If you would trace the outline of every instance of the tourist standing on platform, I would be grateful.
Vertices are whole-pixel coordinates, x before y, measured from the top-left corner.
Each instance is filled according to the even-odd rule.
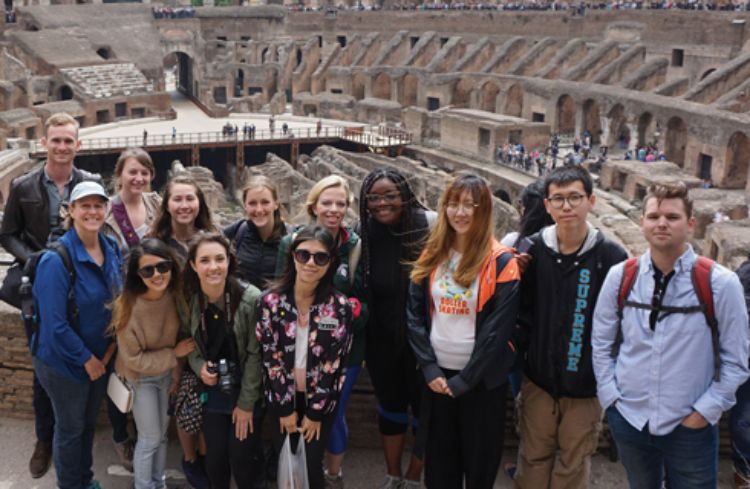
[[[108,196],[99,183],[83,181],[71,190],[69,213],[64,226],[67,230],[58,242],[63,245],[75,274],[72,278],[60,253],[49,251],[44,254],[37,265],[33,289],[34,304],[39,320],[39,330],[31,340],[36,349],[33,360],[36,376],[48,394],[55,414],[53,453],[58,488],[63,489],[101,489],[99,483],[93,479],[93,443],[97,419],[107,386],[107,366],[114,352],[115,344],[107,333],[111,315],[108,305],[120,288],[122,261],[119,249],[115,241],[101,232],[106,217]],[[71,291],[74,298],[76,311],[71,311]]]
[[[359,303],[354,299],[349,299],[334,288],[334,276],[337,272],[337,242],[329,231],[318,225],[310,225],[294,233],[284,257],[284,273],[260,299],[259,321],[256,330],[262,349],[265,398],[270,410],[279,423],[280,431],[274,430],[274,444],[278,452],[282,445],[284,432],[292,437],[292,447],[297,447],[297,436],[304,436],[309,489],[323,489],[326,485],[323,469],[324,452],[336,415],[337,404],[345,384],[346,358],[352,342],[352,324],[359,311]]]
[[[611,269],[605,280],[595,311],[591,342],[598,394],[632,489],[661,489],[666,470],[667,485],[674,489],[717,488],[719,424],[722,413],[735,405],[735,391],[748,379],[748,319],[742,286],[736,274],[710,260],[697,256],[689,243],[696,224],[687,187],[679,183],[650,185],[644,198],[641,228],[649,247],[643,255]]]
[[[306,203],[307,212],[313,222],[327,229],[336,242],[337,267],[334,274],[334,288],[347,296],[352,296],[362,279],[358,275],[358,265],[361,254],[361,243],[359,237],[350,227],[344,226],[343,222],[353,198],[350,188],[346,180],[338,175],[330,175],[318,181],[309,192]],[[339,484],[341,480],[341,467],[348,440],[348,428],[346,424],[345,413],[349,398],[360,372],[364,358],[365,340],[364,330],[367,319],[366,308],[363,303],[363,312],[353,326],[353,345],[347,362],[346,381],[340,397],[326,456],[326,474],[330,484]],[[295,238],[293,233],[282,240],[277,263],[276,276],[280,277],[284,272],[283,267],[288,263],[285,259],[290,245]]]
[[[474,489],[492,489],[497,475],[503,447],[507,378],[515,356],[515,348],[511,342],[519,301],[519,272],[512,250],[501,246],[493,237],[492,196],[486,181],[475,175],[460,173],[451,182],[441,196],[437,223],[431,232],[424,250],[412,269],[407,312],[410,343],[429,389],[424,396],[419,438],[426,435],[425,484],[430,489],[460,489],[465,486]]]
[[[526,344],[523,381],[521,388],[520,435],[521,441],[515,482],[519,488],[530,489],[553,487],[586,488],[589,483],[591,455],[596,451],[601,424],[601,409],[596,398],[596,383],[591,362],[591,320],[599,291],[609,268],[627,258],[626,251],[588,223],[587,216],[595,202],[591,177],[585,169],[579,166],[557,168],[546,176],[544,183],[546,210],[557,224],[544,228],[532,237],[528,252],[532,259],[523,273],[521,310],[519,316],[520,333]]]
[[[16,178],[12,181],[0,229],[0,243],[6,251],[12,255],[18,263],[24,264],[31,254],[44,248],[48,241],[54,241],[63,233],[62,222],[67,210],[70,192],[79,182],[86,180],[102,181],[99,176],[74,167],[74,160],[81,143],[78,137],[78,122],[69,114],[57,113],[49,117],[45,123],[45,133],[40,142],[47,152],[47,158],[42,167]],[[54,426],[54,414],[48,395],[34,375],[32,395],[35,419],[36,445],[28,467],[33,478],[41,478],[47,471],[51,461]],[[27,329],[26,334],[30,342],[31,331]]]
[[[287,228],[281,217],[277,186],[267,177],[258,175],[249,179],[242,189],[242,200],[246,217],[235,222],[223,230],[223,234],[233,242],[236,251],[239,277],[262,290],[266,288],[267,282],[275,277],[280,241],[287,233]]]
[[[180,327],[178,309],[186,310],[181,285],[181,270],[172,250],[165,243],[153,238],[147,238],[130,250],[122,294],[114,301],[111,330],[117,339],[118,351],[115,363],[117,373],[131,383],[134,389],[133,414],[138,433],[133,460],[135,489],[156,489],[164,487],[168,437],[167,430],[169,423],[168,394],[176,392],[179,381],[177,366],[178,359],[184,357],[194,349],[194,341],[189,338],[176,342]]]
[[[136,245],[147,233],[157,214],[162,198],[155,192],[150,192],[150,185],[155,175],[155,167],[149,154],[140,148],[129,148],[122,152],[118,158],[114,171],[116,194],[112,197],[106,223],[124,251]]]
[[[366,328],[366,363],[378,403],[378,424],[385,456],[387,472],[386,479],[381,488],[419,488],[425,448],[415,446],[406,471],[402,471],[402,458],[411,409],[413,431],[417,429],[421,394],[425,385],[416,368],[416,360],[407,339],[406,308],[411,264],[418,258],[432,222],[436,220],[436,213],[427,210],[417,199],[404,176],[394,168],[384,168],[371,171],[363,180],[360,197],[362,256],[360,263],[362,278],[362,297],[366,297],[370,316]]]
[[[184,274],[184,283],[189,304],[189,331],[197,347],[188,357],[191,369],[201,378],[205,396],[203,428],[206,444],[206,470],[212,489],[229,489],[232,478],[238,489],[252,489],[262,469],[255,458],[259,441],[253,426],[253,409],[261,394],[261,367],[260,352],[255,333],[257,320],[256,307],[260,292],[252,285],[242,285],[235,277],[236,265],[229,241],[218,233],[199,233],[191,242],[189,250],[189,263]]]
[[[165,186],[163,199],[157,216],[147,236],[156,238],[167,244],[174,252],[181,266],[186,267],[188,255],[188,244],[198,231],[214,232],[215,227],[203,193],[197,183],[188,175],[180,174],[172,177]],[[194,419],[189,422],[182,417],[178,408],[175,414],[178,435],[183,450],[182,469],[188,481],[197,489],[209,489],[209,484],[204,468],[205,442],[200,430],[202,422]],[[182,361],[178,367],[183,371],[177,396],[178,403],[196,396],[200,379],[188,369],[184,369]]]

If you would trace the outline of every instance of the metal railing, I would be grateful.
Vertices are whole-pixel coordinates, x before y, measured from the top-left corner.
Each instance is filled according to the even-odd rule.
[[[410,144],[412,140],[410,132],[401,129],[381,126],[323,127],[318,131],[316,127],[290,128],[285,131],[278,128],[249,130],[238,128],[236,132],[233,125],[230,131],[200,132],[178,132],[163,134],[147,134],[143,136],[129,136],[94,138],[82,138],[80,151],[133,147],[170,146],[212,144],[238,144],[242,142],[260,141],[265,142],[280,141],[289,142],[293,140],[304,141],[320,139],[341,139],[375,147],[386,147]],[[29,153],[40,153],[46,151],[39,140],[30,140],[29,145]]]

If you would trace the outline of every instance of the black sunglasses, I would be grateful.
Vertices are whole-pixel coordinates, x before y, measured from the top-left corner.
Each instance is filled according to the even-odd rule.
[[[304,264],[308,263],[312,256],[315,265],[320,266],[324,266],[329,263],[331,257],[328,253],[324,252],[319,252],[311,253],[310,251],[303,249],[298,249],[294,251],[294,259],[299,263]]]
[[[153,265],[148,265],[141,268],[137,270],[138,275],[143,278],[149,278],[153,276],[156,270],[163,275],[172,270],[172,261],[166,260],[157,263]]]

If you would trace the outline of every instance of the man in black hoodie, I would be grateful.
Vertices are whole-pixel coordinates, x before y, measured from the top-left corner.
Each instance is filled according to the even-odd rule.
[[[591,320],[599,290],[610,267],[628,258],[625,250],[588,223],[587,216],[595,202],[591,177],[585,169],[575,166],[554,169],[545,179],[545,207],[556,223],[532,236],[531,261],[522,278],[522,302],[519,323],[526,350],[521,398],[520,427],[521,442],[518,467],[515,478],[517,488],[530,489],[552,487],[583,488],[588,486],[591,456],[596,449],[602,414],[596,395],[596,386],[591,360]]]

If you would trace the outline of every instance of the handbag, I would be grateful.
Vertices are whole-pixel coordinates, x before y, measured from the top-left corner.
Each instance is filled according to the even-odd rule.
[[[132,410],[133,402],[133,389],[127,381],[123,379],[117,374],[113,372],[109,377],[107,389],[107,393],[115,406],[123,413],[127,413]]]
[[[307,474],[305,447],[305,442],[303,436],[298,435],[297,452],[293,453],[291,447],[291,435],[287,434],[280,452],[278,464],[277,489],[309,489]]]

